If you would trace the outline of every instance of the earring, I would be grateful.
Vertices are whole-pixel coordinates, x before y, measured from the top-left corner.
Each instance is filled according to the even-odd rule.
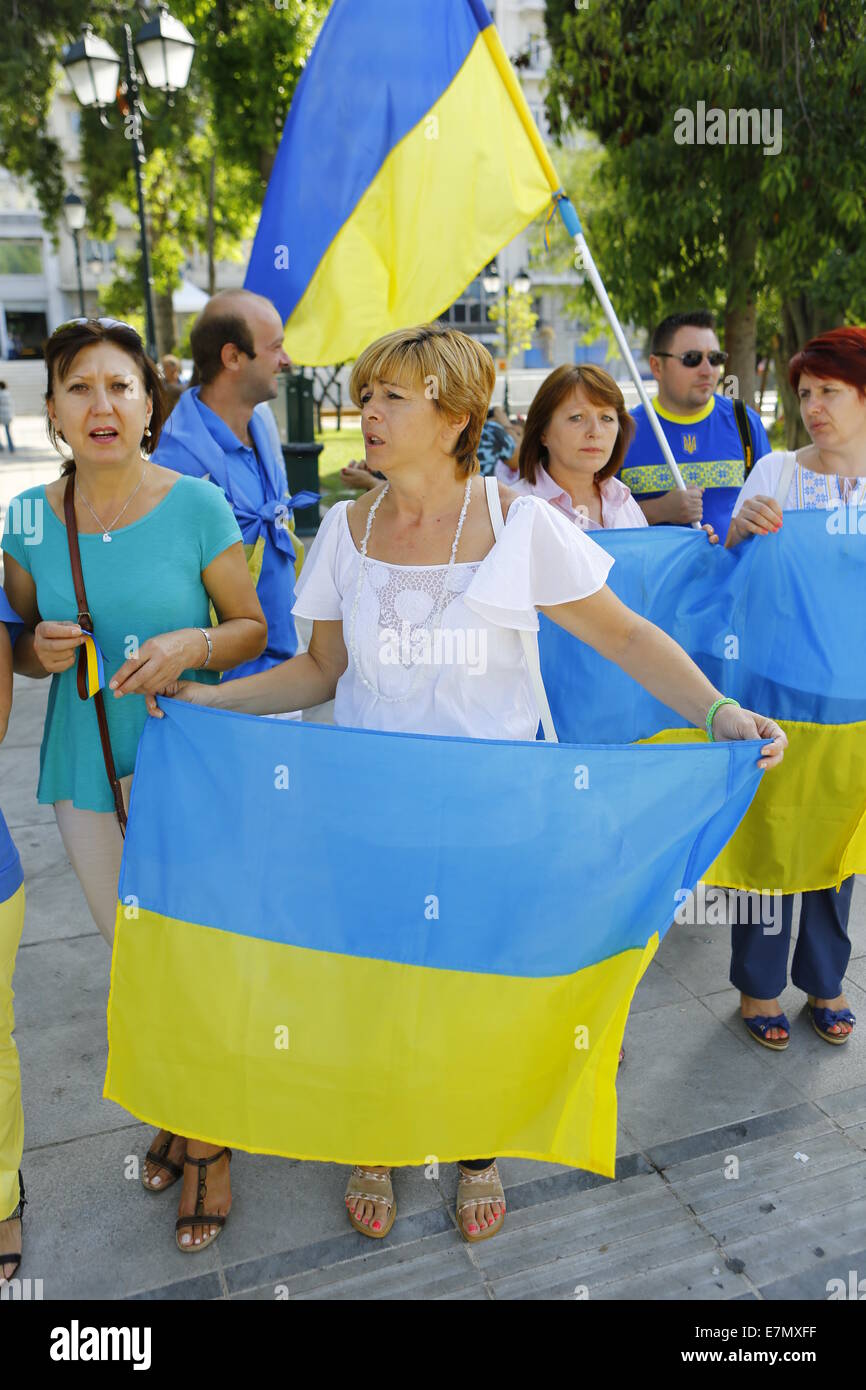
[[[151,431],[149,427],[150,426],[146,426],[144,430],[144,438],[151,438]]]

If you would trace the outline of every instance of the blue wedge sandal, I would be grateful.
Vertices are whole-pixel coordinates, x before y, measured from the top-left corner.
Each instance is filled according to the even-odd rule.
[[[849,1007],[839,1010],[815,1006],[814,996],[808,996],[808,1005],[813,1028],[822,1039],[834,1045],[841,1045],[847,1042],[856,1023],[856,1018]],[[833,1024],[849,1023],[851,1031],[837,1034],[829,1031]]]
[[[785,1050],[788,1046],[790,1038],[790,1025],[785,1014],[781,1013],[775,1016],[755,1016],[748,1018],[743,1017],[743,1021],[751,1036],[761,1045],[772,1050]],[[773,1040],[766,1037],[766,1033],[771,1028],[784,1029],[788,1035],[786,1038]]]

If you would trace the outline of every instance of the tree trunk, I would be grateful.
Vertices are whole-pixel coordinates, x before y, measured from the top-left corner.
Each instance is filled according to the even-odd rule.
[[[735,216],[727,238],[728,254],[728,288],[725,315],[725,349],[728,354],[728,360],[725,366],[725,394],[738,396],[748,405],[754,407],[756,398],[757,374],[757,315],[755,262],[757,247],[757,236],[752,226]],[[726,382],[732,376],[733,382]]]
[[[155,292],[154,298],[155,328],[158,354],[161,356],[172,351],[175,339],[172,297],[171,292],[165,293]]]
[[[215,259],[214,255],[215,229],[214,207],[215,203],[215,186],[216,156],[212,155],[210,162],[208,196],[207,235],[208,295],[213,296],[215,292]]]
[[[260,148],[259,153],[259,161],[260,175],[265,186],[269,181],[276,155],[276,149],[268,149]]]
[[[803,447],[810,442],[809,437],[801,418],[798,400],[788,380],[788,365],[792,357],[812,338],[834,326],[839,318],[835,312],[801,294],[783,302],[781,331],[774,347],[774,360],[778,390],[784,416],[787,449],[795,449]]]

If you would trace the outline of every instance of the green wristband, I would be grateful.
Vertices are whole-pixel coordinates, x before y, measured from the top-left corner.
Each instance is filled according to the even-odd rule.
[[[739,702],[729,697],[722,697],[713,703],[708,712],[706,719],[706,729],[709,740],[715,742],[712,727],[714,717],[719,708],[725,705],[732,705],[740,709]]]

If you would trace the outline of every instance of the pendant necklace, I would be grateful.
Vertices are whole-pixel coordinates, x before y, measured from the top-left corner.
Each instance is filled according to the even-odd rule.
[[[145,465],[141,478],[121,510],[109,525],[105,526],[83,493],[76,476],[75,486],[79,496],[102,530],[102,539],[105,544],[113,540],[110,532],[121,518],[136,495],[143,483],[146,475],[147,469]]]

